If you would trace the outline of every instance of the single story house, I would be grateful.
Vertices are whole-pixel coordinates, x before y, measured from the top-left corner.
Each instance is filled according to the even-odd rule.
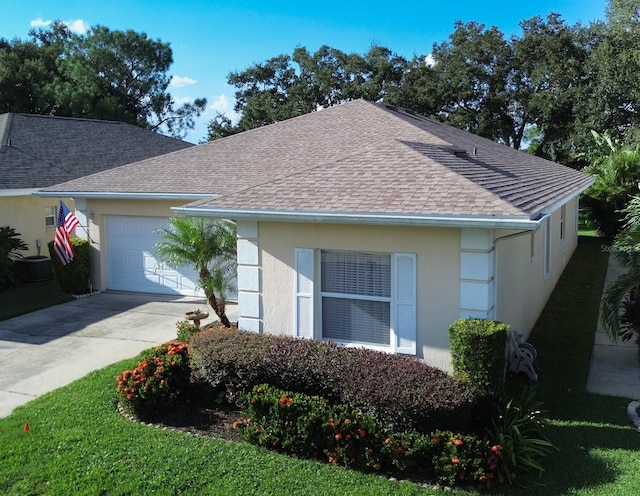
[[[102,289],[137,289],[142,286],[131,279],[129,288],[121,286],[122,257],[113,253],[128,245],[130,259],[144,260],[135,240],[150,233],[149,227],[173,214],[235,220],[238,230],[238,326],[256,332],[286,334],[415,355],[442,369],[451,370],[447,328],[454,319],[469,316],[502,320],[527,336],[577,245],[578,195],[592,183],[588,175],[393,106],[358,100],[169,154],[64,183],[39,192],[42,197],[74,197],[79,214],[88,217],[94,244],[93,286]],[[137,277],[152,280],[155,291],[163,284],[154,271],[141,271]]]
[[[13,227],[30,249],[25,256],[42,254],[48,256],[47,243],[53,239],[57,222],[59,199],[32,196],[39,189],[122,165],[193,146],[192,144],[131,125],[117,122],[12,113],[0,114],[0,226]],[[64,198],[65,203],[70,209],[74,208],[73,198]]]

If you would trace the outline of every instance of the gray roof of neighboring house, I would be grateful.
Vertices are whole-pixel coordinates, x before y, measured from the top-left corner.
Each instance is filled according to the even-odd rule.
[[[118,122],[13,113],[0,114],[0,189],[24,189],[43,188],[129,163],[194,146],[189,143],[128,124]]]
[[[48,188],[48,192],[76,192],[81,196],[104,192],[128,195],[155,193],[176,194],[208,194],[212,197],[189,204],[186,209],[199,210],[274,212],[304,212],[322,215],[331,211],[360,215],[474,215],[531,218],[557,202],[586,188],[592,179],[583,173],[395,107],[357,100],[228,137],[165,156],[161,156]]]

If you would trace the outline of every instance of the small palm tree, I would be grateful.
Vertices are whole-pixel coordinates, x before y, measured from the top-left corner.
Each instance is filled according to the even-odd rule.
[[[236,271],[236,226],[233,222],[218,220],[213,221],[200,218],[179,217],[171,219],[169,228],[161,230],[161,239],[156,245],[156,254],[160,260],[175,266],[192,266],[198,273],[200,287],[204,290],[206,298],[223,325],[229,327],[231,324],[226,314],[226,300],[225,293],[231,290]]]

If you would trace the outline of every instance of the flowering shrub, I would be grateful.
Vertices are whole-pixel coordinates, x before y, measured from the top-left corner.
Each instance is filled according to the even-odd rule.
[[[480,482],[489,488],[495,479],[498,466],[497,460],[501,455],[500,451],[491,451],[488,446],[488,442],[471,435],[456,434],[449,432],[436,431],[431,440],[434,451],[433,460],[434,474],[437,481],[442,484],[451,486],[457,483],[467,483]]]
[[[265,385],[254,386],[253,390],[241,396],[243,419],[233,427],[240,428],[244,439],[252,443],[272,449],[301,456],[319,456],[322,450],[323,422],[325,413],[328,408],[328,403],[321,397],[290,393]]]
[[[142,418],[152,416],[177,404],[185,398],[190,376],[189,356],[186,344],[176,341],[171,341],[152,350],[143,355],[143,359],[133,370],[125,370],[122,375],[116,377],[120,403],[125,410]]]
[[[325,444],[323,450],[329,462],[333,464],[368,471],[378,471],[386,464],[381,450],[383,435],[378,423],[374,417],[355,410],[345,405],[336,405],[327,412],[329,416],[324,423]]]
[[[497,482],[505,482],[502,472],[504,463],[502,447],[472,434],[462,434],[449,431],[437,431],[433,434],[427,435],[414,431],[402,432],[385,432],[373,416],[366,415],[343,404],[332,405],[321,397],[289,392],[263,384],[241,395],[242,419],[234,424],[246,441],[271,449],[299,456],[323,459],[334,465],[365,471],[394,471],[420,478],[433,478],[438,484],[449,486],[460,484],[480,484],[488,488]]]
[[[238,422],[233,426],[240,429],[245,440],[269,448],[304,457],[325,458],[330,464],[365,470],[379,470],[382,466],[380,447],[382,438],[377,423],[374,418],[353,410],[345,405],[331,405],[321,397],[289,392],[263,384],[255,387],[251,392],[242,395],[242,404],[243,420]]]

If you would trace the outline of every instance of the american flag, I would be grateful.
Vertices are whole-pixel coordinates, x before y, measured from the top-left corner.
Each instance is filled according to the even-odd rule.
[[[69,235],[80,223],[76,216],[72,213],[61,200],[60,204],[58,220],[54,241],[54,251],[62,265],[66,265],[74,259],[75,255],[75,251],[72,244],[71,244]]]

